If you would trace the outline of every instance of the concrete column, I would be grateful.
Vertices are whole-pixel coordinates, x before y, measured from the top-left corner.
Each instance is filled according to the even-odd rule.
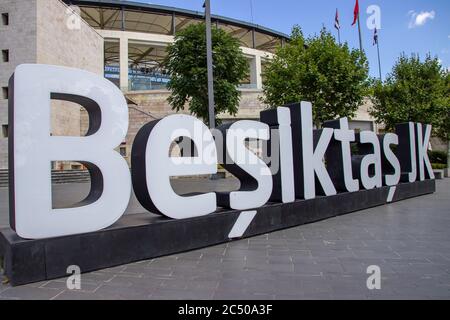
[[[262,70],[261,56],[257,55],[251,60],[250,67],[250,74],[251,84],[257,89],[262,89],[263,85],[262,84],[262,78],[261,74]]]
[[[128,38],[124,37],[121,37],[120,40],[120,89],[124,91],[128,91],[129,89],[128,75],[129,71],[128,58]]]

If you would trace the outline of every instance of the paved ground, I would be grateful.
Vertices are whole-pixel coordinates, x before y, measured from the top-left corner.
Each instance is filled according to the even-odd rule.
[[[438,190],[436,194],[413,199],[279,232],[186,253],[127,265],[82,275],[82,290],[67,290],[65,279],[50,281],[14,288],[7,285],[0,285],[0,299],[432,299],[450,299],[450,179],[438,182]],[[56,186],[56,192],[62,200],[76,200],[86,190],[84,185]],[[367,266],[376,265],[381,268],[381,290],[369,291],[366,286]],[[5,207],[6,190],[0,190],[0,225],[7,223]],[[178,182],[178,189],[195,189],[195,182]],[[232,182],[212,184],[214,188],[228,188],[236,184]],[[141,208],[133,200],[128,213],[138,212]]]

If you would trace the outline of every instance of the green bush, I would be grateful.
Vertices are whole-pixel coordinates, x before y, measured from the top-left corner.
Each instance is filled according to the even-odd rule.
[[[442,151],[428,151],[429,158],[431,163],[438,164],[443,164],[447,165],[447,153]]]
[[[442,170],[447,168],[447,165],[445,164],[436,163],[432,163],[432,168],[435,170]]]

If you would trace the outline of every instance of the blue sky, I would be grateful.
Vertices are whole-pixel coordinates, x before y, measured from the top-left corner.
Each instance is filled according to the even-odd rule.
[[[423,57],[429,52],[434,56],[438,56],[445,68],[450,68],[450,0],[360,0],[363,41],[363,45],[370,63],[370,72],[372,76],[378,76],[377,56],[376,47],[372,46],[373,31],[366,28],[366,21],[369,17],[365,10],[371,5],[377,5],[381,10],[381,29],[379,33],[383,76],[390,71],[400,53],[418,53]],[[334,24],[335,10],[339,8],[341,24],[341,39],[348,42],[350,46],[358,47],[358,36],[356,27],[351,27],[355,0],[212,0],[212,13],[224,16],[251,22],[289,34],[293,24],[299,24],[306,35],[318,33],[323,25],[335,33]],[[203,0],[133,0],[137,1],[202,11]]]

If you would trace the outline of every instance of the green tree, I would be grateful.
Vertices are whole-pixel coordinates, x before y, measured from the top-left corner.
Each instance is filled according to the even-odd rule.
[[[436,135],[439,137],[448,143],[447,158],[447,168],[450,168],[450,72],[448,69],[445,73],[445,79],[444,100],[443,107],[441,113],[440,121],[437,125]]]
[[[197,24],[188,27],[176,35],[174,43],[167,48],[168,55],[165,61],[164,65],[171,77],[168,87],[172,92],[168,100],[174,111],[184,110],[188,104],[190,113],[202,119],[208,124],[208,106],[206,40],[206,29],[205,24]],[[234,116],[237,112],[240,99],[240,92],[237,88],[243,79],[247,76],[248,68],[248,63],[242,52],[238,41],[221,29],[213,28],[212,32],[214,71],[215,114],[228,113]]]
[[[283,47],[278,48],[276,55],[267,67],[264,73],[264,102],[272,107],[303,101],[301,100],[313,102],[314,122],[319,127],[324,121],[340,117],[352,117],[362,103],[368,88],[368,64],[365,55],[358,50],[350,50],[347,44],[339,45],[329,31],[322,29],[319,35],[305,38],[299,26],[294,26],[290,42]]]
[[[402,54],[394,66],[392,71],[387,77],[385,83],[377,82],[374,86],[372,99],[374,107],[371,113],[379,123],[383,123],[389,131],[393,130],[396,124],[412,121],[433,125],[433,134],[443,139],[448,141],[450,137],[450,78],[449,73],[442,68],[438,58],[432,58],[429,54],[422,62],[418,54],[414,54],[409,57],[404,54]]]

